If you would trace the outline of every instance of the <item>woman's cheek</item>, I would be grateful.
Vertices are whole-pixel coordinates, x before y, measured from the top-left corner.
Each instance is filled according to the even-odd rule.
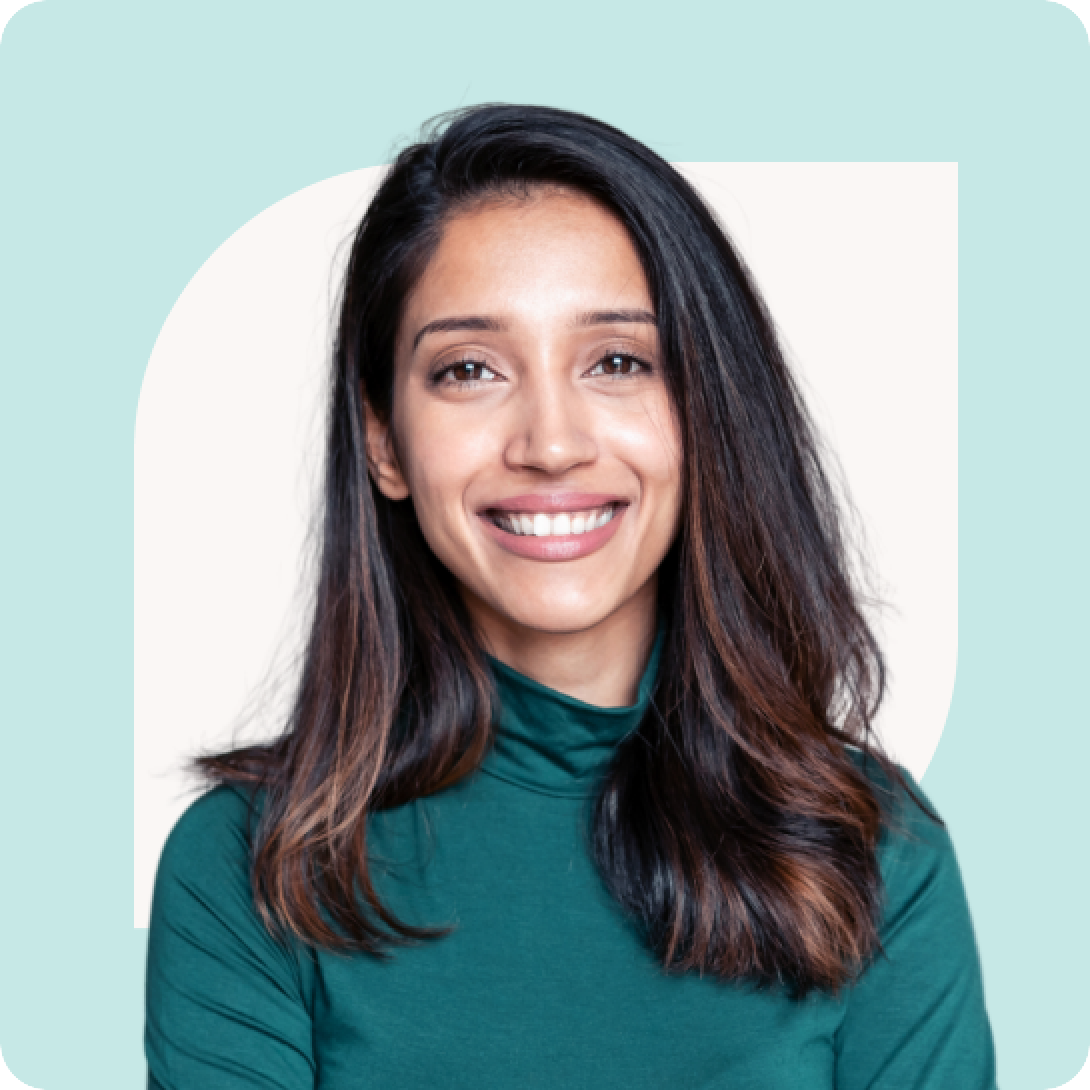
[[[457,481],[444,474],[438,474],[433,471],[420,477],[414,492],[414,505],[421,528],[433,549],[442,549],[442,542],[450,539],[456,532],[456,527],[452,525],[459,504],[460,492]],[[433,457],[431,465],[437,461]]]
[[[652,402],[636,413],[629,413],[613,422],[609,445],[619,459],[628,464],[641,480],[658,492],[679,490],[681,477],[681,451],[677,423],[669,407]]]

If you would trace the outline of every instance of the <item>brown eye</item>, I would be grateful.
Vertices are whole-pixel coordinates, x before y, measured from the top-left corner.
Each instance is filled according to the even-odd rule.
[[[599,361],[590,371],[589,375],[612,377],[625,377],[636,374],[649,369],[647,364],[633,356],[625,353],[610,353]]]
[[[496,374],[482,363],[470,360],[462,360],[446,367],[436,375],[436,381],[445,381],[455,384],[466,384],[478,381],[491,381],[496,378]]]

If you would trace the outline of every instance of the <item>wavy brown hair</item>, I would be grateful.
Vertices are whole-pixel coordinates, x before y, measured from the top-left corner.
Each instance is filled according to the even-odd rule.
[[[453,578],[425,544],[410,501],[390,502],[370,483],[365,452],[363,396],[382,419],[390,413],[395,339],[407,297],[435,250],[445,221],[483,198],[560,186],[598,200],[626,227],[640,256],[654,301],[667,381],[683,437],[682,524],[659,577],[659,611],[665,639],[652,706],[638,730],[619,744],[594,802],[588,839],[606,887],[640,927],[664,968],[785,987],[795,994],[842,987],[877,953],[883,887],[875,848],[890,811],[873,783],[906,786],[873,737],[872,721],[884,690],[883,661],[854,579],[843,513],[812,424],[755,283],[712,213],[686,179],[646,146],[603,123],[572,112],[495,104],[451,114],[397,157],[364,216],[350,249],[335,345],[318,576],[308,642],[290,719],[279,740],[197,760],[209,782],[245,785],[263,794],[253,842],[252,878],[256,902],[270,930],[312,944],[384,957],[392,945],[441,937],[447,929],[408,926],[384,906],[368,873],[367,815],[442,790],[475,770],[491,746],[494,697],[490,673]]]

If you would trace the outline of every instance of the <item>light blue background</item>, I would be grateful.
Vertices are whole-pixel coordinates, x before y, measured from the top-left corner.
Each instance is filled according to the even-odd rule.
[[[140,383],[156,336],[177,296],[204,260],[237,228],[275,201],[322,178],[380,162],[428,116],[461,104],[500,99],[566,106],[603,117],[675,161],[936,160],[960,162],[960,657],[949,725],[924,784],[953,830],[976,922],[1005,1090],[1047,1090],[1074,1076],[1090,1046],[1088,895],[1087,543],[1090,255],[1090,45],[1074,14],[1048,2],[742,2],[643,4],[406,3],[400,16],[385,4],[229,2],[157,5],[44,1],[16,14],[0,42],[0,457],[3,476],[0,821],[4,877],[0,950],[0,1048],[16,1076],[43,1090],[142,1087],[142,986],[146,933],[132,930],[132,435]]]

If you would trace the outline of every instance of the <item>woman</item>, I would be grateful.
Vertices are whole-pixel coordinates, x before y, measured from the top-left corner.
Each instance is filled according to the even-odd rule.
[[[883,691],[882,661],[850,574],[841,522],[811,426],[755,286],[722,231],[691,187],[656,154],[607,125],[561,110],[493,105],[464,111],[398,157],[362,221],[349,258],[335,353],[321,564],[311,633],[292,717],[281,740],[200,760],[213,785],[176,825],[159,864],[149,946],[147,1035],[149,1085],[156,1088],[541,1087],[993,1088],[992,1046],[971,923],[949,837],[917,787],[876,748],[870,726]]]

